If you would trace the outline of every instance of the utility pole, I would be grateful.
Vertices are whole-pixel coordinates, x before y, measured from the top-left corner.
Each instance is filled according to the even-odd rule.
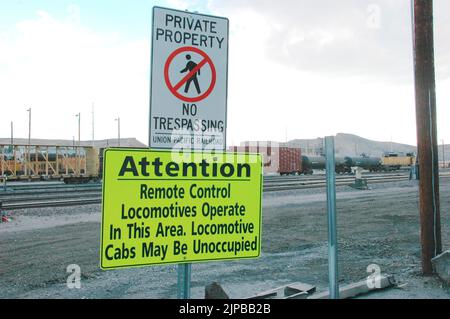
[[[393,153],[393,148],[392,139],[392,135],[391,133],[390,140],[390,153]]]
[[[80,146],[80,127],[81,117],[81,113],[79,113],[74,116],[78,117],[78,146]]]
[[[15,144],[13,142],[13,121],[11,121],[11,145]]]
[[[29,113],[29,124],[28,139],[28,146],[32,145],[31,144],[31,108],[27,109],[27,110]]]
[[[29,112],[29,123],[28,138],[27,155],[28,162],[26,166],[25,164],[25,175],[28,175],[28,165],[30,165],[31,157],[30,158],[31,138],[31,106],[30,108],[26,110]]]
[[[439,187],[438,150],[437,141],[436,108],[433,30],[433,0],[414,0],[413,21],[415,88],[417,136],[420,177],[419,182],[419,198],[422,259],[422,270],[424,275],[429,275],[433,273],[431,259],[442,252],[440,217]]]
[[[114,120],[118,122],[118,145],[120,148],[120,117],[119,117]]]
[[[92,147],[96,146],[94,144],[95,139],[94,132],[94,103],[92,103]]]
[[[80,126],[81,118],[81,114],[80,111],[77,115],[76,113],[76,117],[78,117],[78,146],[76,149],[76,164],[77,174],[81,173],[80,172],[80,157],[79,153],[80,143]]]

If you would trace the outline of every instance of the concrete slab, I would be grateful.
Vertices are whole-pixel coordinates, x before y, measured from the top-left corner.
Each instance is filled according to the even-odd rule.
[[[229,297],[219,283],[215,282],[213,282],[205,287],[205,299],[229,299]]]
[[[293,283],[286,286],[284,290],[284,294],[287,296],[289,296],[293,294],[296,294],[300,292],[306,292],[309,294],[314,293],[316,289],[316,287],[312,285],[304,283],[298,282],[294,283]]]
[[[315,291],[316,287],[312,285],[299,282],[295,282],[286,285],[262,292],[256,295],[250,297],[247,299],[306,299],[309,294]]]
[[[394,277],[389,275],[381,275],[379,279],[379,285],[371,286],[367,285],[367,280],[363,280],[358,282],[342,286],[340,286],[339,291],[339,298],[342,299],[350,298],[376,290],[380,290],[394,285],[395,281]],[[329,299],[329,294],[328,290],[323,292],[314,294],[308,297],[308,299]]]
[[[445,282],[449,285],[450,285],[450,250],[448,250],[435,257],[431,260],[433,265],[433,267],[437,275]]]

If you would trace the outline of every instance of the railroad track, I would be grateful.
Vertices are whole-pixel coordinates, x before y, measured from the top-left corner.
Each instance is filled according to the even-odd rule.
[[[326,187],[326,180],[316,180],[316,181],[306,182],[295,182],[282,184],[270,185],[264,185],[264,192],[280,191],[287,190]],[[366,179],[368,184],[390,182],[394,182],[398,181],[409,180],[409,176],[395,176],[393,177],[367,178]],[[354,176],[353,178],[336,179],[336,186],[343,186],[352,184],[355,180]]]
[[[0,192],[0,201],[4,210],[10,210],[32,208],[69,206],[95,204],[101,203],[101,185],[90,186],[92,187],[82,187],[70,186],[54,188],[55,187],[44,187],[33,191],[27,190],[20,190],[12,192]],[[325,187],[326,183],[324,174],[316,177],[302,178],[304,176],[290,176],[284,180],[277,177],[265,177],[263,191],[267,192],[282,191],[300,189]],[[370,174],[362,177],[367,180],[368,184],[390,182],[409,180],[409,175],[405,174]],[[347,175],[337,175],[336,180],[336,186],[349,185],[354,182],[355,177]],[[450,177],[450,173],[446,172],[439,175],[442,179]]]
[[[49,194],[58,194],[69,197],[72,195],[82,194],[97,193],[101,193],[101,187],[93,189],[60,189],[56,190],[46,189],[41,189],[33,191],[16,191],[0,192],[0,201],[5,198],[33,196],[45,196]]]
[[[264,177],[264,181],[265,185],[282,185],[298,183],[312,184],[325,181],[326,178],[325,175],[321,175],[314,178],[302,178],[302,176],[298,176],[297,178],[293,178],[284,180],[280,179],[275,179],[268,177]],[[362,178],[369,180],[376,179],[386,179],[386,180],[398,178],[409,177],[409,175],[403,174],[394,174],[396,175],[390,174],[392,175],[366,175],[368,176],[363,175]],[[337,175],[335,180],[346,181],[354,181],[356,175]]]
[[[56,183],[54,184],[49,183],[44,185],[28,184],[18,184],[8,185],[6,192],[0,188],[0,201],[4,210],[9,210],[44,207],[56,207],[82,205],[95,204],[101,203],[101,197],[102,185],[98,183],[94,184],[69,185]]]
[[[3,203],[15,203],[26,202],[41,201],[45,201],[60,200],[65,198],[70,199],[96,198],[98,198],[101,196],[101,192],[92,192],[90,193],[74,194],[70,194],[70,196],[68,196],[62,197],[61,195],[51,194],[40,195],[39,197],[33,196],[16,196],[8,198],[4,200],[0,199]]]
[[[7,185],[5,190],[5,186],[0,186],[0,195],[3,194],[23,192],[31,192],[54,191],[77,190],[84,190],[97,189],[101,189],[101,183],[85,184],[76,185],[72,184],[55,184],[54,185],[48,184],[41,185],[15,184],[11,185]]]
[[[6,210],[27,209],[32,208],[55,207],[73,206],[93,204],[97,204],[101,203],[101,198],[81,198],[79,199],[64,199],[44,201],[25,202],[15,203],[10,203],[3,205],[3,209]]]
[[[325,172],[321,174],[309,175],[289,175],[285,176],[273,175],[267,175],[263,178],[265,182],[281,182],[301,180],[304,181],[321,180],[326,178]],[[362,178],[382,177],[405,176],[409,176],[409,172],[401,173],[397,172],[395,173],[366,173],[362,174]],[[353,178],[356,176],[353,174],[336,174],[336,179],[343,178]]]
[[[302,181],[298,179],[293,179],[284,183],[281,183],[276,180],[268,181],[267,178],[264,182],[264,192],[280,191],[287,190],[301,189],[310,188],[316,188],[325,187],[326,183],[325,177],[324,175],[320,178],[311,179]],[[363,175],[362,178],[367,180],[368,185],[369,184],[401,181],[405,180],[409,180],[409,174],[390,174],[382,175],[372,174],[370,175]],[[352,184],[355,180],[355,176],[348,176],[337,175],[336,178],[336,186],[341,186],[348,185]],[[444,172],[439,174],[441,178],[446,178],[450,177],[450,172]]]

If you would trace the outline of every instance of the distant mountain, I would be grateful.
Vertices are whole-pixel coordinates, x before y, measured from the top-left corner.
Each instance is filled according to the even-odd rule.
[[[35,139],[31,139],[31,145],[56,146],[69,146],[78,145],[78,141],[70,140],[65,140]],[[120,138],[120,147],[127,147],[146,148],[147,145],[139,141],[135,138]],[[99,148],[106,147],[118,147],[118,139],[117,139],[95,140],[94,142],[94,146]],[[14,144],[19,145],[28,145],[28,139],[20,138],[14,138]],[[10,138],[0,138],[0,145],[9,145],[11,141]],[[92,146],[92,141],[80,141],[80,146]]]
[[[392,142],[373,141],[353,134],[339,133],[335,137],[335,154],[340,157],[349,156],[359,156],[362,154],[369,156],[380,157],[383,153],[390,152],[405,153],[418,151],[416,146]],[[285,143],[283,141],[277,144],[281,146],[298,147],[302,148],[302,154],[309,155],[320,155],[324,153],[324,138],[317,138],[315,139],[297,139],[291,140]],[[241,145],[245,145],[249,143],[255,145],[256,142],[242,142]],[[448,157],[450,160],[450,151]],[[265,141],[261,143],[269,143]],[[270,142],[274,144],[278,142]]]
[[[383,153],[392,151],[400,153],[417,152],[416,146],[392,142],[374,141],[353,134],[343,133],[338,133],[335,137],[335,148],[336,156],[342,157],[345,156],[358,156],[363,153],[369,156],[381,156]],[[291,140],[286,143],[281,142],[277,144],[281,146],[300,147],[302,150],[302,154],[309,155],[319,155],[323,153],[323,138],[318,138],[314,139],[297,139]],[[31,139],[31,145],[68,146],[77,145],[77,141],[67,140]],[[121,138],[120,142],[120,146],[124,147],[147,148],[148,146],[134,138]],[[104,147],[118,147],[118,140],[116,139],[95,140],[94,145],[99,148]],[[450,144],[444,145],[444,153],[442,153],[442,145],[438,145],[439,161],[445,160],[446,163],[450,163]],[[19,138],[14,138],[14,144],[21,145],[27,145],[29,139]],[[10,145],[10,138],[0,138],[0,145]],[[80,141],[81,146],[92,146],[92,141]],[[242,142],[241,145],[245,145],[246,142]],[[278,143],[273,141],[270,143]]]
[[[386,152],[397,152],[401,153],[414,152],[417,150],[416,146],[391,142],[374,141],[353,134],[339,133],[335,137],[335,148],[336,156],[358,156],[364,153],[369,156],[380,156]],[[323,138],[319,138],[315,139],[298,139],[292,140],[286,143],[289,146],[302,148],[304,154],[320,154],[323,150]]]

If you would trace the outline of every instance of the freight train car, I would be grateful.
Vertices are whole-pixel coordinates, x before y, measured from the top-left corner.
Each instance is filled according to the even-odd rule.
[[[352,162],[351,166],[358,167],[368,170],[371,172],[375,172],[383,170],[380,157],[373,157],[367,156],[363,154],[359,157],[353,157],[351,158]]]
[[[347,173],[351,173],[351,167],[353,166],[353,162],[351,158],[349,157],[336,157],[335,160],[335,169],[336,173],[341,174]]]
[[[326,160],[325,156],[302,156],[302,167],[304,172],[308,174],[312,174],[314,170],[324,170],[326,166]],[[335,157],[335,172],[339,174],[347,173],[351,172],[352,163],[352,159],[349,157]]]
[[[390,153],[385,153],[381,158],[381,164],[383,168],[384,171],[398,170],[402,167],[410,167],[415,164],[416,160],[416,155],[413,153],[405,153],[407,154],[396,153],[388,152]]]
[[[55,179],[64,181],[66,183],[83,183],[91,181],[101,181],[103,170],[103,156],[105,148],[100,148],[89,146],[72,146],[30,145],[11,145],[0,145],[0,180],[46,180]],[[132,148],[141,148],[134,146]]]
[[[326,168],[325,167],[326,161],[324,156],[302,156],[302,160],[303,168],[311,172],[311,175],[314,169],[318,170],[322,170]]]
[[[66,182],[72,182],[89,181],[98,177],[98,150],[92,147],[35,145],[0,145],[0,178],[10,180],[37,180],[60,179]]]
[[[284,147],[272,146],[266,143],[259,143],[255,145],[239,146],[232,146],[228,149],[233,152],[254,153],[260,153],[263,157],[264,169],[264,174],[273,174],[286,175],[297,174],[297,175],[305,173],[302,167],[301,149],[299,148]]]

